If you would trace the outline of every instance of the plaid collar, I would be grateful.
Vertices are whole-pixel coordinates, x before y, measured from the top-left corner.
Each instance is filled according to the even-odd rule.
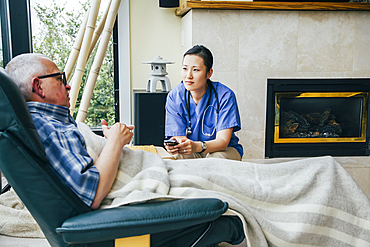
[[[48,115],[57,120],[66,124],[71,123],[76,124],[75,120],[74,120],[70,114],[70,110],[67,107],[58,105],[45,103],[41,102],[37,102],[31,101],[32,102],[27,102],[27,103],[30,113],[38,113]]]

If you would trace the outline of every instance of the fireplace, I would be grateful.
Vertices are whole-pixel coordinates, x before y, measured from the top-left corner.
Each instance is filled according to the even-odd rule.
[[[265,151],[266,158],[279,157],[302,157],[326,155],[341,156],[358,156],[370,154],[369,103],[370,79],[354,78],[342,78],[338,79],[268,79],[267,96],[266,132]]]

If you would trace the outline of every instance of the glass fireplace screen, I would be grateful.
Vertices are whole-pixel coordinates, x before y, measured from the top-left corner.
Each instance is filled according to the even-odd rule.
[[[275,120],[274,143],[307,143],[330,142],[366,142],[366,135],[368,103],[368,92],[294,92],[275,92]]]

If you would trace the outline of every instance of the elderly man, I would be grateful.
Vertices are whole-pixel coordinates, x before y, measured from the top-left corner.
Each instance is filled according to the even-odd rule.
[[[65,74],[59,70],[55,63],[47,57],[40,54],[29,53],[20,55],[12,59],[7,65],[5,69],[18,86],[27,102],[34,123],[45,149],[50,165],[81,199],[86,204],[94,209],[98,208],[101,202],[109,192],[116,176],[120,156],[123,146],[129,143],[133,135],[131,131],[134,127],[119,123],[109,127],[104,119],[102,122],[103,134],[107,140],[106,144],[98,159],[94,160],[89,156],[85,148],[85,142],[83,137],[77,128],[76,123],[69,113],[69,92],[71,88],[66,81]]]

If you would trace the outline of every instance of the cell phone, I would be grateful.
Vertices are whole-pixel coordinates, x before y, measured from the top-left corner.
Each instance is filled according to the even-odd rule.
[[[164,143],[170,146],[174,146],[178,144],[178,142],[176,140],[172,139],[170,140],[164,140]]]

